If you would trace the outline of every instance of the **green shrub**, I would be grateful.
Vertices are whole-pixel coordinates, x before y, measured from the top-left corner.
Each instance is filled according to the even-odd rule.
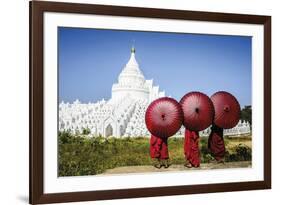
[[[229,162],[238,161],[248,161],[252,160],[252,149],[249,147],[245,145],[241,144],[238,145],[234,147],[235,152],[233,153],[231,153],[227,152],[225,157],[225,161]]]
[[[89,135],[91,132],[89,128],[83,128],[82,133],[84,135]]]

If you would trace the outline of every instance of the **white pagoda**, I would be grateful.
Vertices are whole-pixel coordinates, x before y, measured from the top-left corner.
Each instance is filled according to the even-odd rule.
[[[131,50],[131,57],[119,75],[118,82],[112,85],[112,91],[111,98],[107,101],[103,99],[95,103],[84,104],[77,100],[72,103],[67,103],[61,102],[59,105],[59,130],[61,131],[68,130],[74,133],[76,132],[81,133],[85,129],[89,129],[92,135],[101,135],[106,137],[111,136],[119,137],[126,136],[145,136],[149,135],[144,122],[146,109],[150,102],[158,98],[166,96],[164,91],[160,92],[159,86],[153,86],[153,80],[146,80],[135,58],[135,50],[134,46]]]
[[[164,91],[160,92],[158,86],[153,86],[153,80],[146,80],[135,58],[135,49],[134,46],[131,50],[131,57],[119,75],[118,82],[112,85],[112,91],[111,98],[107,101],[103,99],[95,103],[89,103],[85,104],[77,100],[72,103],[65,103],[62,101],[59,105],[59,130],[64,131],[68,130],[74,133],[82,133],[84,129],[90,130],[90,134],[96,136],[100,135],[105,137],[112,136],[119,137],[126,136],[131,137],[146,136],[150,136],[145,124],[145,111],[150,102],[165,95]],[[224,129],[224,135],[230,135],[237,136],[250,133],[251,132],[250,123],[240,120],[236,127],[228,130]],[[200,136],[208,136],[210,133],[210,127],[205,130],[200,132]],[[176,135],[181,137],[184,132],[184,128],[183,126]]]

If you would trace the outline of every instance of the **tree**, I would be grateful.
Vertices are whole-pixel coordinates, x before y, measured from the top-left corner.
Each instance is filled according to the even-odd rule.
[[[251,124],[249,125],[252,125],[252,109],[251,105],[247,105],[249,106],[245,106],[241,111],[241,119],[245,121],[247,121]]]

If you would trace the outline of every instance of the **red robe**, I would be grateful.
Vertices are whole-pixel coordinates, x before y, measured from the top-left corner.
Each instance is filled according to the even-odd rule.
[[[168,159],[169,157],[168,149],[167,138],[155,137],[157,136],[151,135],[150,142],[150,154],[151,158]]]
[[[184,150],[185,158],[190,162],[192,166],[197,167],[201,166],[200,165],[200,159],[199,142],[199,133],[194,131],[191,131],[187,129],[186,128],[185,133]]]
[[[216,160],[219,161],[223,159],[225,155],[225,146],[223,136],[223,128],[221,128],[215,125],[212,125],[211,132],[211,133],[208,140],[208,146],[211,152]]]

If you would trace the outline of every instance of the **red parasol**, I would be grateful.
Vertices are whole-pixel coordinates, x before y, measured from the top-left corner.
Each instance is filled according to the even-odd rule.
[[[182,110],[180,105],[177,101],[172,98],[166,97],[164,97],[154,100],[148,107],[146,111],[145,118],[145,120],[147,128],[151,133],[151,134],[159,137],[166,138],[171,136],[175,134],[180,128],[182,124],[183,119],[183,115]]]
[[[200,131],[205,129],[209,127],[212,123],[214,115],[214,110],[212,102],[208,96],[200,92],[191,92],[182,97],[180,101],[184,115],[184,125],[188,130],[195,131]]]
[[[235,127],[239,121],[240,117],[240,107],[239,103],[235,97],[229,93],[224,91],[220,91],[218,92],[217,92],[211,96],[211,99],[213,103],[215,111],[214,124],[221,128],[228,129]]]

